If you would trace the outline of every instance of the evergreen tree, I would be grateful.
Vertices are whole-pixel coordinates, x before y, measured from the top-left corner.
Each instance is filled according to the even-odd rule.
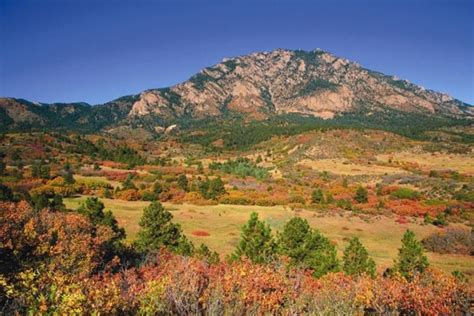
[[[109,188],[107,187],[106,187],[103,192],[103,197],[108,199],[112,198],[112,194]]]
[[[306,240],[311,232],[311,229],[306,219],[303,219],[299,217],[294,217],[285,224],[282,231],[278,236],[278,243],[281,253],[291,258],[293,264],[297,265],[303,262],[307,255],[305,245]]]
[[[97,225],[102,225],[109,226],[115,234],[114,241],[124,239],[126,235],[124,229],[119,227],[118,223],[113,215],[112,211],[104,211],[105,206],[102,201],[96,197],[90,197],[85,200],[77,210],[80,213],[88,217],[92,224]]]
[[[0,201],[12,201],[13,199],[13,193],[11,189],[7,186],[0,182]]]
[[[319,187],[318,189],[313,190],[312,195],[312,202],[316,204],[323,203],[324,203],[324,196],[322,191]]]
[[[216,264],[220,261],[218,252],[212,251],[206,245],[202,243],[199,248],[196,249],[195,253],[195,257],[196,257],[209,263],[210,264]]]
[[[49,179],[50,177],[50,167],[47,165],[45,163],[42,159],[40,162],[37,162],[33,164],[32,169],[32,177],[42,178],[45,179]]]
[[[163,192],[163,188],[160,182],[158,181],[156,181],[153,186],[153,191],[155,194],[159,194]]]
[[[359,186],[354,197],[355,200],[359,203],[367,203],[368,201],[368,193],[367,189],[361,186]]]
[[[189,190],[188,185],[188,180],[186,176],[187,175],[181,174],[178,178],[177,183],[179,187],[183,190],[187,192]]]
[[[269,225],[258,219],[258,213],[252,213],[248,222],[244,225],[242,229],[240,242],[231,258],[234,260],[238,260],[245,257],[254,263],[268,263],[274,260],[276,254],[277,246],[272,235]]]
[[[303,262],[305,266],[313,270],[313,276],[318,278],[330,272],[335,272],[339,271],[339,262],[337,258],[337,252],[335,247],[328,238],[324,236],[318,231],[311,231],[305,240],[304,247],[305,251],[307,254]]]
[[[204,170],[202,162],[199,161],[197,165],[197,170],[199,174],[205,173],[204,172]]]
[[[374,277],[376,272],[375,266],[375,262],[370,258],[367,251],[357,237],[355,237],[350,240],[348,247],[344,250],[343,263],[343,270],[346,274],[351,275],[356,275],[367,274]]]
[[[55,194],[50,204],[51,208],[55,210],[62,211],[66,210],[66,208],[63,202],[63,199],[61,195]]]
[[[38,211],[39,211],[45,208],[49,208],[49,206],[50,206],[48,197],[44,194],[36,194],[31,196],[31,201],[33,208],[34,209]]]
[[[398,258],[395,263],[395,269],[402,274],[405,278],[410,279],[417,273],[421,273],[425,271],[429,264],[427,258],[424,253],[424,249],[421,243],[417,241],[414,232],[407,230],[403,236],[402,241],[402,246],[399,250]]]
[[[282,231],[279,235],[278,241],[281,253],[288,256],[291,260],[290,264],[294,266],[312,269],[314,277],[320,277],[329,272],[335,272],[339,270],[339,262],[337,258],[336,248],[331,242],[318,231],[311,230],[307,220],[296,217],[286,223]]]
[[[122,182],[122,186],[123,190],[132,189],[136,189],[136,187],[132,180],[133,179],[133,175],[129,173],[127,176],[127,177],[123,183]]]
[[[64,175],[64,180],[65,184],[74,184],[75,182],[75,180],[73,176],[72,170],[67,170]]]
[[[2,152],[0,152],[0,175],[4,175],[6,170],[6,163],[4,162],[5,154]]]
[[[180,225],[171,222],[172,218],[172,214],[163,208],[162,204],[158,202],[152,202],[149,206],[145,208],[139,223],[140,229],[136,243],[137,248],[141,251],[157,250],[163,247],[167,247],[172,250],[176,251],[181,246],[183,246],[182,231]]]
[[[216,178],[210,181],[209,185],[208,196],[211,199],[217,199],[217,197],[226,193],[222,179],[219,177]]]
[[[343,179],[342,186],[345,188],[347,188],[349,184],[348,181],[348,180],[345,176]]]

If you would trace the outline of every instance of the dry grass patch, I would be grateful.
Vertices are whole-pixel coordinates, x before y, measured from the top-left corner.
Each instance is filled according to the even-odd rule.
[[[385,166],[375,165],[369,165],[355,164],[345,159],[323,159],[315,160],[305,159],[298,162],[298,164],[309,167],[316,170],[321,171],[325,171],[330,172],[335,174],[348,175],[378,175],[391,174],[406,173],[406,171],[398,168]]]
[[[390,161],[395,162],[401,162],[414,163],[418,165],[426,171],[433,170],[453,170],[470,175],[474,175],[474,155],[468,155],[447,154],[439,153],[422,153],[400,152],[390,154],[386,154],[375,156],[379,161],[386,162]]]

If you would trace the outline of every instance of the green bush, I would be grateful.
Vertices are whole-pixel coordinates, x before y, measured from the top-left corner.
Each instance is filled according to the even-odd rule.
[[[420,197],[420,193],[418,191],[405,187],[401,187],[403,188],[399,188],[391,193],[391,195],[393,198],[400,199],[405,199],[416,200]]]

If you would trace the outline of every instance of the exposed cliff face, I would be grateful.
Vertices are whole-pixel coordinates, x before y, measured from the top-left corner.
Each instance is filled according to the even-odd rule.
[[[140,100],[133,104],[129,117],[145,116],[152,113],[166,117],[176,117],[188,112],[195,118],[220,115],[226,110],[262,116],[267,116],[273,113],[302,113],[327,118],[349,111],[353,111],[361,107],[372,110],[388,108],[411,112],[440,113],[450,115],[459,115],[470,111],[463,107],[463,103],[446,95],[434,92],[404,81],[368,70],[355,63],[320,50],[308,52],[283,50],[276,50],[271,52],[257,53],[225,60],[217,65],[205,69],[185,82],[165,90],[150,90],[140,94]],[[173,103],[168,94],[172,94],[176,97]]]
[[[217,117],[229,112],[236,112],[253,119],[263,119],[272,115],[286,113],[300,113],[328,119],[349,112],[375,113],[389,109],[420,114],[473,118],[474,112],[471,107],[444,94],[435,92],[396,78],[368,70],[355,63],[320,50],[308,51],[294,51],[282,49],[226,59],[214,66],[206,68],[183,83],[168,88],[148,90],[138,95],[124,97],[102,105],[92,106],[83,103],[40,105],[21,100],[0,98],[0,111],[5,117],[0,123],[9,127],[34,125],[48,126],[58,119],[66,118],[70,125],[92,125],[98,129],[120,125],[128,125],[143,121],[160,123],[181,118],[199,119],[209,117]]]

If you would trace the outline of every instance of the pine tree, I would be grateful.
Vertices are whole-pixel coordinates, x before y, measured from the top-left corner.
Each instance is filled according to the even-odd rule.
[[[181,174],[178,178],[177,183],[179,187],[183,190],[187,192],[189,190],[188,185],[188,180],[186,176],[187,175]]]
[[[51,208],[58,211],[64,211],[66,208],[63,202],[63,199],[61,195],[55,194],[50,204]]]
[[[278,236],[278,243],[280,248],[280,252],[285,255],[291,258],[293,264],[297,265],[303,262],[307,254],[305,247],[305,242],[311,232],[311,229],[306,219],[303,219],[299,217],[294,217],[285,224],[282,231]]]
[[[64,179],[65,184],[74,184],[75,182],[75,178],[74,180],[72,169],[69,163],[66,163],[64,167],[64,172],[65,172],[63,177]]]
[[[124,190],[131,189],[136,189],[136,187],[132,180],[133,179],[133,175],[129,173],[127,176],[127,177],[123,183],[122,182],[122,187]]]
[[[199,248],[196,249],[195,253],[195,257],[196,257],[209,263],[210,264],[216,264],[220,261],[218,252],[212,251],[205,244],[201,244]]]
[[[217,199],[217,197],[226,193],[222,179],[219,177],[217,177],[209,182],[208,197],[211,199]]]
[[[172,250],[176,251],[183,243],[181,226],[171,222],[172,218],[172,214],[164,209],[161,203],[157,202],[152,202],[149,206],[145,208],[142,216],[139,222],[140,229],[136,243],[137,248],[141,251],[157,250],[162,247],[166,247]]]
[[[368,201],[368,193],[367,189],[361,186],[359,186],[356,192],[354,199],[359,203],[367,203]]]
[[[367,274],[374,277],[376,272],[375,266],[375,262],[370,258],[367,251],[357,237],[355,237],[350,240],[348,247],[344,250],[343,263],[343,270],[346,274],[351,275],[356,275]]]
[[[307,255],[303,262],[305,266],[311,268],[313,271],[313,276],[318,278],[330,272],[335,272],[339,271],[339,261],[337,258],[337,252],[335,247],[328,238],[324,236],[318,231],[311,231],[311,232],[306,239],[304,244],[304,248]]]
[[[13,199],[13,193],[9,187],[0,182],[0,201],[12,201]]]
[[[329,272],[335,272],[339,270],[339,262],[337,258],[336,248],[329,240],[318,231],[311,229],[306,219],[295,217],[286,223],[278,239],[279,250],[283,254],[288,256],[291,260],[290,264],[294,266],[312,269],[314,277],[320,277]]]
[[[248,222],[244,225],[242,229],[240,242],[231,258],[235,260],[238,260],[244,257],[248,258],[252,263],[268,263],[274,260],[277,248],[269,225],[258,219],[258,213],[252,213]]]
[[[318,189],[313,190],[312,195],[312,202],[316,204],[323,203],[324,203],[324,196],[322,191],[319,187]]]
[[[402,241],[402,246],[399,250],[398,258],[395,263],[395,269],[402,274],[405,278],[410,279],[417,273],[421,273],[425,271],[429,265],[428,260],[424,253],[424,249],[421,243],[417,241],[414,232],[407,230],[403,236]]]
[[[96,197],[88,197],[77,210],[80,213],[88,217],[92,224],[97,225],[102,225],[110,227],[115,234],[114,240],[118,241],[126,237],[125,230],[119,226],[117,221],[111,211],[104,211],[105,206],[101,200]]]
[[[6,170],[6,163],[4,162],[5,154],[2,152],[0,152],[0,175],[4,175]]]

